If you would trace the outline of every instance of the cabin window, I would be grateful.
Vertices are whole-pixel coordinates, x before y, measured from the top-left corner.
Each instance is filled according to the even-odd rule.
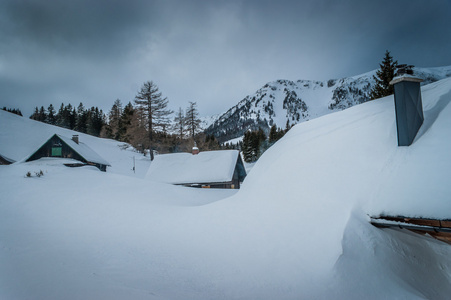
[[[53,147],[52,148],[51,156],[54,157],[61,157],[62,155],[62,147],[55,146]]]

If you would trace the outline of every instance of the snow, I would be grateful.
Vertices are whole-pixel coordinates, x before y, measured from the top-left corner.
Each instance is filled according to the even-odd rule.
[[[451,246],[428,237],[394,229],[378,229],[369,223],[369,216],[384,214],[434,218],[450,218],[451,172],[451,78],[422,87],[425,121],[411,147],[397,147],[393,96],[375,100],[295,126],[259,159],[239,190],[192,189],[149,181],[142,174],[134,176],[121,160],[128,160],[133,152],[119,149],[117,142],[81,135],[81,139],[112,164],[106,173],[90,168],[67,168],[44,160],[0,166],[0,299],[335,299],[448,299],[451,292]],[[0,153],[13,158],[18,157],[4,142],[13,142],[15,137],[40,134],[36,123],[1,113]],[[26,173],[44,171],[44,176],[27,178]],[[137,168],[145,169],[149,161],[137,159]],[[56,128],[43,124],[46,138]]]
[[[237,150],[221,150],[217,151],[207,151],[194,155],[190,153],[177,153],[160,155],[156,156],[149,169],[147,176],[150,180],[167,183],[176,184],[199,183],[213,183],[228,182],[232,180],[239,153]]]

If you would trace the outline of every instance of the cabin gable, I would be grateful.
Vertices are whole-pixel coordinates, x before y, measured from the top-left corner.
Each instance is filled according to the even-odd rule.
[[[26,160],[27,162],[39,159],[43,157],[69,158],[77,160],[86,163],[88,161],[84,158],[60,138],[55,134],[46,142],[35,152]]]
[[[97,167],[101,171],[105,172],[106,168],[109,164],[107,162],[103,163],[103,160],[98,158],[96,161],[87,158],[78,152],[69,144],[72,140],[58,136],[59,135],[55,134],[48,140],[31,155],[26,161],[31,161],[39,159],[43,157],[63,158],[67,158],[77,160],[86,165],[91,165]],[[83,149],[75,140],[74,145],[84,150],[85,151],[81,153],[88,153],[88,157],[91,156],[97,157],[99,155],[90,152],[94,152],[85,145]],[[73,167],[80,166],[80,164],[66,164],[66,166]],[[87,147],[90,151],[86,151]]]

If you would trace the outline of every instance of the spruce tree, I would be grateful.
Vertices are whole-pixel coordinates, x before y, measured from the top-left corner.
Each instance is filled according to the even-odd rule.
[[[249,129],[249,131],[246,131],[244,135],[241,148],[243,155],[244,161],[247,162],[252,162],[253,156],[252,134],[252,133]]]
[[[129,102],[124,108],[122,112],[121,117],[120,125],[118,134],[119,136],[119,140],[125,142],[129,143],[130,141],[130,130],[135,111],[131,102]]]
[[[50,104],[48,108],[48,113],[46,121],[46,123],[53,125],[57,124],[56,123],[56,118],[55,113],[56,113],[54,108],[52,104]]]
[[[87,111],[81,101],[79,105],[77,108],[77,114],[76,119],[75,130],[80,132],[85,133],[87,132]]]
[[[29,117],[30,119],[39,121],[39,111],[38,107],[35,107],[35,109],[32,115]]]
[[[395,75],[395,71],[397,67],[397,61],[393,61],[393,58],[387,49],[384,58],[380,66],[380,70],[376,71],[376,76],[373,76],[373,78],[376,82],[376,84],[370,93],[370,99],[372,100],[387,96],[393,94],[394,92],[393,86],[390,85],[389,82],[392,81]]]
[[[116,140],[120,140],[121,130],[120,131],[121,126],[123,109],[122,108],[122,104],[121,102],[118,98],[114,103],[109,113],[108,114],[108,124],[111,131],[112,138]]]
[[[69,112],[70,110],[69,117],[69,125],[71,130],[73,130],[74,129],[76,125],[76,121],[77,113],[75,107],[71,107],[70,103],[68,106]]]
[[[42,105],[39,111],[38,120],[38,121],[45,122],[47,118],[47,114],[44,107]]]
[[[278,132],[277,127],[275,124],[270,128],[269,139],[269,143],[271,144],[275,143],[278,139]]]

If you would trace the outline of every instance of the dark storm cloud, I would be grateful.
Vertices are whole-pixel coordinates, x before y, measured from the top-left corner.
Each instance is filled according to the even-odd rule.
[[[53,52],[57,54],[62,53],[68,53],[72,55],[100,56],[105,57],[123,54],[132,45],[144,39],[143,26],[158,26],[157,14],[150,4],[143,9],[142,4],[136,1],[136,5],[132,5],[124,1],[7,1],[2,9],[3,17],[8,25],[2,33],[13,46],[30,46],[37,50]],[[15,47],[10,50],[17,50]]]
[[[443,0],[360,1],[356,0],[330,1],[152,1],[7,1],[0,2],[0,106],[18,107],[30,113],[34,106],[84,101],[88,106],[96,105],[108,111],[116,97],[125,102],[131,101],[142,83],[153,79],[168,98],[173,109],[186,106],[188,101],[197,101],[202,114],[221,113],[269,81],[281,78],[290,79],[325,79],[356,75],[377,68],[387,48],[398,61],[426,67],[451,65],[451,3]]]

